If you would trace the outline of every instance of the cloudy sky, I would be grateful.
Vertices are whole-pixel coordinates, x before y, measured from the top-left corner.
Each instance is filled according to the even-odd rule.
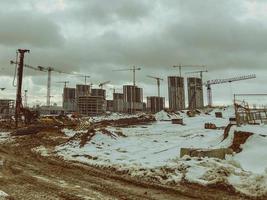
[[[178,75],[178,70],[170,67],[179,64],[205,65],[209,72],[205,73],[204,80],[233,77],[242,75],[253,74],[257,75],[256,79],[228,84],[217,85],[213,86],[213,99],[216,104],[230,104],[234,93],[267,93],[267,2],[262,0],[105,0],[0,0],[0,70],[1,74],[0,87],[5,87],[7,91],[0,91],[0,98],[14,98],[15,91],[12,85],[14,70],[14,66],[10,65],[9,61],[15,58],[17,48],[26,48],[32,50],[25,58],[25,63],[34,66],[50,66],[66,72],[75,72],[92,76],[89,81],[96,85],[102,82],[110,80],[111,84],[107,86],[109,92],[114,87],[121,91],[122,85],[132,83],[132,74],[128,72],[115,72],[111,70],[129,68],[134,65],[143,68],[137,72],[137,82],[139,86],[144,88],[144,96],[156,95],[156,88],[155,81],[146,77],[148,75],[158,76],[164,78],[161,89],[163,95],[167,97],[167,75]],[[29,100],[32,104],[45,103],[47,77],[46,73],[25,69],[24,88],[28,90]],[[53,73],[52,80],[52,97],[51,101],[60,104],[63,85],[56,82],[65,80],[70,82],[69,86],[73,86],[77,83],[83,83],[83,78]],[[201,68],[183,68],[183,72],[201,70]]]

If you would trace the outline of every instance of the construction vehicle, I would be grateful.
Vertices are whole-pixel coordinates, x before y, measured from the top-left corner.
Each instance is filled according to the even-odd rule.
[[[128,69],[124,69],[112,70],[115,71],[132,71],[133,73],[133,86],[136,86],[136,72],[137,70],[141,70],[141,68],[140,67],[133,66],[133,67]]]
[[[205,83],[204,84],[207,88],[207,92],[208,106],[211,107],[212,107],[212,94],[211,85],[227,83],[236,82],[234,81],[239,81],[243,80],[252,79],[256,78],[256,75],[255,74],[251,74],[251,75],[242,76],[230,78],[225,79],[221,79],[209,80]]]
[[[29,124],[33,122],[38,116],[38,113],[36,112],[31,111],[28,109],[23,107],[22,102],[22,84],[23,76],[24,58],[24,54],[30,52],[30,50],[24,49],[18,49],[17,53],[19,54],[19,62],[16,62],[17,68],[17,92],[16,96],[15,113],[15,125],[17,129],[19,121],[19,120],[22,114],[24,116],[24,120],[25,124]]]
[[[148,75],[147,76],[147,77],[155,79],[157,81],[158,93],[158,97],[160,97],[160,81],[163,81],[163,79],[161,78]]]

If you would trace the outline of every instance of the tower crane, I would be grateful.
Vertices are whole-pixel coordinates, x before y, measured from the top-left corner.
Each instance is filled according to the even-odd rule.
[[[69,73],[59,70],[56,69],[51,67],[47,67],[39,66],[35,67],[25,64],[24,63],[24,67],[26,67],[37,71],[46,72],[48,73],[47,90],[47,103],[46,103],[48,107],[50,106],[51,92],[51,73],[54,72],[65,74],[72,75],[83,75],[81,74],[73,73]],[[14,61],[10,61],[11,64],[19,64],[19,63]]]
[[[133,71],[133,86],[137,85],[136,84],[136,72],[137,70],[141,70],[141,68],[140,67],[133,66],[133,67],[128,69],[124,69],[112,70],[115,71]]]
[[[207,73],[209,71],[207,70],[200,70],[198,71],[186,72],[186,74],[194,74],[199,73],[200,74],[201,82],[203,79],[203,73]]]
[[[84,83],[86,86],[87,82],[87,79],[91,77],[88,75],[79,75],[79,77],[83,77],[84,79]]]
[[[205,83],[204,84],[207,88],[207,94],[208,102],[208,106],[211,107],[212,105],[212,94],[211,85],[227,83],[236,82],[234,81],[239,81],[243,80],[252,79],[256,78],[256,75],[255,74],[251,74],[251,75],[242,76],[230,78],[225,79],[221,79],[209,80]]]
[[[59,81],[56,83],[60,83],[64,84],[64,88],[66,88],[68,83],[70,82],[68,81]]]
[[[100,83],[99,86],[102,90],[103,88],[103,86],[111,82],[112,81],[105,81],[107,82]]]
[[[179,68],[179,74],[181,78],[182,75],[182,68],[185,67],[204,67],[204,65],[184,65],[178,64],[180,65],[176,65],[172,66],[175,68]]]
[[[148,75],[146,76],[153,79],[155,79],[157,81],[158,93],[158,97],[160,97],[160,81],[163,81],[163,79],[161,78]]]

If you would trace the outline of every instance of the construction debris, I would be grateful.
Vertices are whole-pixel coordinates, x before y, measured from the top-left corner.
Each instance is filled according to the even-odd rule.
[[[222,112],[215,112],[215,117],[218,118],[222,118],[223,116],[222,117]]]

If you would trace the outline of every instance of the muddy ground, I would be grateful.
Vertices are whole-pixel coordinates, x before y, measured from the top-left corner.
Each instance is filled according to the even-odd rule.
[[[30,135],[13,137],[11,142],[0,144],[0,160],[4,161],[0,167],[0,189],[10,195],[9,199],[38,200],[57,200],[55,199],[64,200],[101,199],[166,199],[170,200],[196,199],[250,199],[234,192],[231,188],[221,187],[208,188],[201,186],[192,184],[184,183],[179,186],[169,187],[146,182],[143,180],[137,180],[125,175],[117,175],[114,171],[105,169],[105,170],[75,162],[66,161],[61,158],[54,155],[48,156],[42,156],[31,149],[42,145],[52,151],[56,145],[66,142],[68,139],[65,135],[58,131],[48,132],[43,131],[35,135]]]

